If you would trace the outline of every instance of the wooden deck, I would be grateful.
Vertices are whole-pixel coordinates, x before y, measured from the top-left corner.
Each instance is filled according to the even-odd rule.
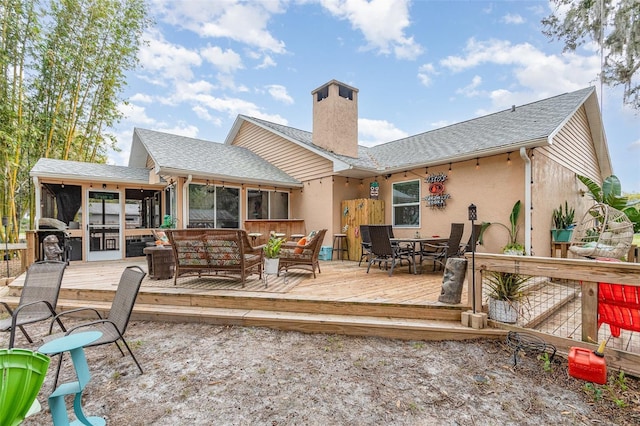
[[[209,288],[204,277],[200,279],[179,278],[177,287],[173,285],[173,280],[156,281],[145,277],[134,309],[133,318],[160,321],[193,321],[217,324],[230,324],[250,326],[263,326],[289,330],[427,340],[462,339],[486,337],[499,338],[505,335],[505,330],[491,329],[478,330],[461,326],[461,312],[468,310],[466,287],[459,305],[446,305],[437,301],[441,291],[442,273],[411,274],[406,266],[395,269],[390,278],[387,271],[372,267],[367,275],[365,265],[359,267],[356,261],[321,261],[322,271],[315,280],[310,273],[298,273],[293,270],[288,274],[289,286],[283,286],[281,278],[270,277],[269,287],[265,288],[257,275],[250,276],[244,290],[238,280],[221,288]],[[123,261],[95,262],[72,262],[65,272],[58,305],[59,311],[82,306],[92,306],[102,310],[108,310],[122,270],[128,265],[138,265],[146,271],[146,261],[141,257]],[[9,285],[7,293],[2,299],[16,305],[24,278],[24,273]]]

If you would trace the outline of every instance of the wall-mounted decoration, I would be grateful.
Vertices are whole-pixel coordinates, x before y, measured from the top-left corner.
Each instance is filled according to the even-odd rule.
[[[379,183],[376,181],[374,181],[370,183],[370,198],[373,199],[378,199],[379,193]]]
[[[423,198],[429,207],[434,208],[442,208],[446,207],[446,200],[452,196],[445,192],[445,182],[448,178],[448,174],[442,173],[430,174],[425,178],[425,182],[428,186],[429,195]]]

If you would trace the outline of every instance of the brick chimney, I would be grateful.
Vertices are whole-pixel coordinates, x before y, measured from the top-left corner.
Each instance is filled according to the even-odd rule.
[[[311,92],[313,97],[313,125],[312,140],[313,144],[334,153],[356,158],[358,157],[358,104],[357,100],[358,90],[336,80],[332,80]]]

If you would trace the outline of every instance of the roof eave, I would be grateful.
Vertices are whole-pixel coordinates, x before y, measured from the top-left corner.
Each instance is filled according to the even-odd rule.
[[[250,184],[270,186],[285,187],[297,188],[303,186],[302,182],[288,182],[273,180],[256,179],[243,177],[241,178],[213,173],[197,172],[189,170],[170,168],[162,168],[160,174],[167,176],[191,176],[196,179],[207,179],[213,181],[218,181],[227,183],[244,184]]]

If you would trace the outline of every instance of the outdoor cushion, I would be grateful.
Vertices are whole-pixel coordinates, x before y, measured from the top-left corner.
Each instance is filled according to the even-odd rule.
[[[302,247],[307,244],[307,237],[302,237],[297,243],[298,248],[295,248],[294,253],[297,254],[301,254],[303,253],[303,249]]]

